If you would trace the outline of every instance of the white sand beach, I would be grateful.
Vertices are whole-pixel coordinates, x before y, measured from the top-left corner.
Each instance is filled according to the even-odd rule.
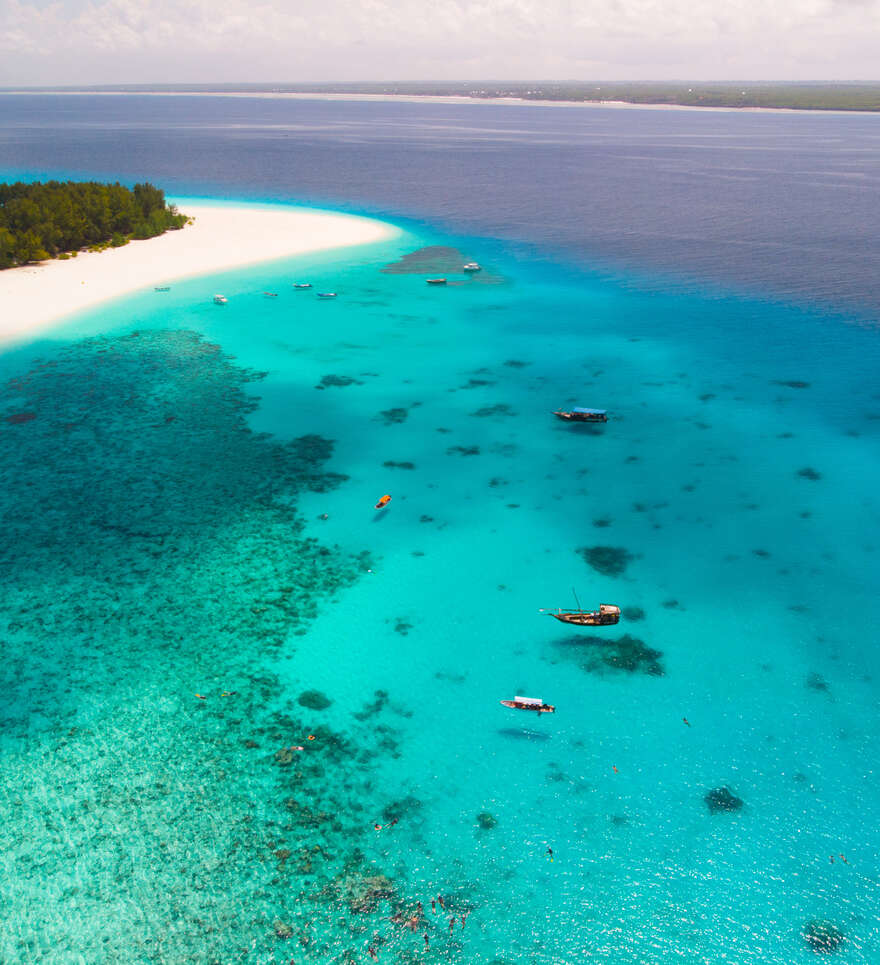
[[[66,316],[127,293],[168,284],[174,280],[307,253],[380,241],[396,233],[392,225],[364,218],[328,212],[259,205],[233,206],[180,202],[180,210],[196,220],[180,230],[98,253],[84,253],[65,261],[54,260],[43,263],[0,271],[0,342],[8,342],[45,329]]]

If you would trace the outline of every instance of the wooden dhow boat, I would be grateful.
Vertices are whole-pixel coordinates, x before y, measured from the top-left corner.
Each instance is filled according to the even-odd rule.
[[[516,696],[513,700],[501,700],[500,703],[506,707],[513,709],[526,710],[539,713],[555,713],[555,706],[546,703],[540,698],[532,698],[520,696]]]
[[[426,279],[426,283],[430,285],[446,285],[447,280],[444,276],[439,278],[430,278]]]
[[[544,611],[563,623],[580,626],[599,626],[614,625],[619,622],[621,611],[619,606],[604,604],[600,604],[599,609],[595,611],[586,611],[582,609],[549,611]]]
[[[604,423],[607,422],[607,410],[582,407],[575,407],[570,410],[559,410],[552,413],[563,421],[572,422]]]

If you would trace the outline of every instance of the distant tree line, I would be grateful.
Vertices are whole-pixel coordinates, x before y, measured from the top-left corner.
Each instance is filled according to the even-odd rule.
[[[122,246],[132,239],[146,239],[184,226],[189,219],[165,202],[164,191],[148,183],[136,184],[132,190],[117,183],[51,181],[46,183],[0,183],[0,269],[56,257],[67,258],[83,249],[96,250]]]

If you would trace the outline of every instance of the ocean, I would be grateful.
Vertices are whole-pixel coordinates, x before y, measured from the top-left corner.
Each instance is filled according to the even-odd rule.
[[[80,177],[154,181],[180,202],[199,197],[309,204],[383,217],[403,228],[393,240],[184,281],[107,304],[0,356],[2,383],[0,790],[0,958],[3,962],[262,963],[714,963],[876,962],[880,956],[880,811],[874,777],[877,758],[878,425],[877,135],[873,117],[192,97],[0,95],[0,176],[12,178]],[[587,631],[551,620],[546,610],[574,606],[573,589],[584,606],[621,605],[619,625]],[[567,426],[552,413],[572,404],[608,408],[607,425]],[[524,693],[555,704],[553,716],[507,710],[498,701]]]

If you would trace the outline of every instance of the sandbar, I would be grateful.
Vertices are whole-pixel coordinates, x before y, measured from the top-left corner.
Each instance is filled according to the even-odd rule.
[[[51,327],[65,317],[122,295],[169,284],[175,280],[314,252],[378,242],[393,237],[398,231],[393,225],[375,220],[332,212],[274,205],[232,205],[179,201],[180,210],[195,220],[182,229],[101,252],[80,252],[76,258],[49,261],[0,271],[0,343],[18,340]]]

